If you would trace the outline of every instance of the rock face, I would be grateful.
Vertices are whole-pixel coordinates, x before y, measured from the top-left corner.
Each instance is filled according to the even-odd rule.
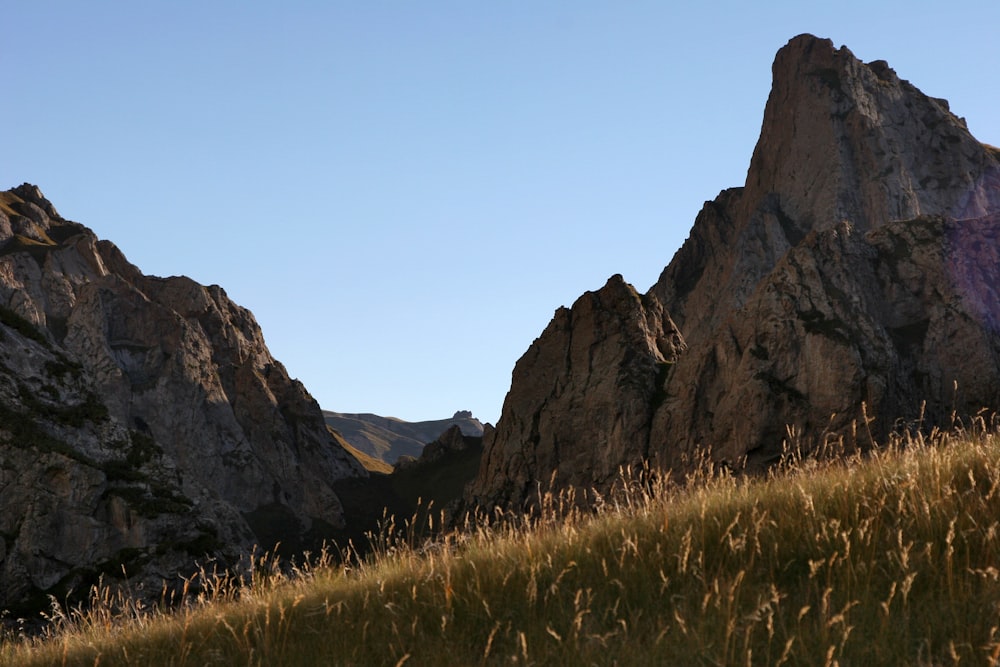
[[[649,430],[660,386],[685,348],[683,339],[655,296],[642,297],[617,274],[602,289],[582,295],[570,309],[560,308],[547,328],[517,363],[498,427],[484,439],[485,450],[476,488],[488,487],[491,502],[520,502],[539,482],[548,483],[551,471],[557,471],[556,485],[603,485],[616,476],[622,462],[641,460],[649,455]]]
[[[345,527],[343,508],[331,485],[336,480],[367,475],[328,433],[319,406],[270,354],[251,312],[234,304],[218,286],[205,287],[183,277],[159,278],[142,275],[111,242],[101,241],[86,227],[63,219],[33,185],[0,193],[0,607],[29,605],[45,593],[79,589],[98,574],[167,575],[207,555],[229,558],[256,543],[269,547],[279,540],[297,546]]]
[[[803,34],[778,52],[761,132],[744,187],[724,191],[699,213],[689,237],[654,285],[625,316],[609,294],[629,289],[617,279],[562,311],[518,362],[495,436],[485,441],[484,463],[466,498],[479,503],[520,503],[555,471],[558,485],[606,487],[617,468],[647,461],[657,468],[682,471],[689,456],[702,448],[733,465],[764,466],[778,457],[789,432],[809,435],[797,444],[808,448],[827,438],[847,438],[847,446],[870,446],[869,428],[875,439],[923,415],[923,426],[946,423],[953,409],[961,415],[1000,405],[1000,257],[1000,150],[977,142],[944,100],[927,97],[880,61],[865,64],[828,41]],[[645,368],[632,383],[612,382],[626,365]],[[671,345],[650,344],[650,313]],[[594,322],[618,321],[614,336]],[[865,429],[862,414],[874,421]]]

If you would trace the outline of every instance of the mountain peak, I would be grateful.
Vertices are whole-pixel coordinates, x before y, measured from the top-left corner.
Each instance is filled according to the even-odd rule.
[[[860,235],[887,223],[933,214],[958,219],[979,218],[1000,208],[1000,171],[996,150],[977,142],[945,100],[929,97],[907,81],[900,79],[885,61],[861,62],[847,47],[835,48],[830,40],[801,34],[779,50],[772,65],[772,86],[764,111],[760,136],[750,162],[744,187],[725,191],[701,211],[688,238],[652,289],[689,340],[710,333],[721,321],[729,308],[741,307],[763,277],[785,253],[812,232],[832,229],[846,220]]]
[[[796,62],[801,62],[807,59],[812,58],[822,61],[834,56],[843,51],[850,52],[846,47],[836,48],[832,39],[820,37],[809,33],[802,33],[790,39],[786,45],[779,50],[775,59],[775,69],[781,59],[790,59]]]
[[[777,52],[772,68],[772,88],[765,109],[760,138],[751,161],[746,184],[748,206],[757,206],[766,196],[775,200],[801,234],[848,220],[863,232],[884,221],[912,219],[921,215],[941,213],[957,217],[980,217],[999,202],[968,197],[973,184],[961,177],[977,172],[984,161],[984,148],[969,133],[964,120],[953,115],[946,100],[928,97],[908,82],[900,79],[885,61],[861,62],[847,47],[835,48],[831,40],[801,34]]]
[[[38,186],[26,182],[8,192],[20,198],[23,202],[32,204],[38,207],[43,211],[51,218],[61,218],[51,203],[42,193]]]
[[[846,446],[868,447],[852,428],[863,417],[879,439],[896,419],[920,419],[928,426],[944,424],[954,404],[970,415],[984,405],[996,406],[1000,374],[1000,346],[994,333],[1000,317],[988,296],[1000,273],[992,252],[1000,235],[1000,151],[977,142],[944,100],[929,97],[898,76],[884,60],[865,63],[827,39],[800,34],[778,51],[772,67],[773,81],[744,187],[727,189],[702,208],[687,239],[645,297],[615,300],[616,281],[580,298],[570,311],[562,309],[515,366],[510,389],[494,433],[484,439],[483,465],[466,498],[482,504],[523,502],[544,482],[607,490],[615,471],[643,466],[681,472],[704,451],[735,465],[764,466],[779,457],[783,441],[792,432],[842,438]],[[659,355],[646,334],[653,319],[677,342],[674,355]]]

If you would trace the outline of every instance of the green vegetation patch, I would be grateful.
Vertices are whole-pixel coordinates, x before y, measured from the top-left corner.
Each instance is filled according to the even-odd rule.
[[[20,252],[26,253],[33,258],[40,267],[44,265],[45,257],[53,248],[57,247],[55,243],[47,238],[43,241],[39,241],[22,235],[15,235],[4,244],[0,250],[0,256],[3,256]]]
[[[829,318],[816,309],[801,311],[797,313],[806,332],[818,334],[843,345],[851,345],[850,329],[844,321],[836,318]]]
[[[142,516],[152,518],[165,514],[184,514],[189,512],[193,505],[192,501],[173,489],[164,485],[146,484],[127,485],[115,484],[105,493],[105,497],[116,496],[124,500],[126,504]],[[142,478],[124,480],[119,478],[115,481],[141,482]]]
[[[360,463],[364,468],[370,472],[375,472],[381,474],[391,474],[393,470],[393,466],[354,447],[345,441],[343,441],[339,444]]]
[[[83,370],[82,364],[71,360],[59,352],[55,360],[50,360],[45,362],[44,367],[46,374],[56,379],[63,380],[68,378],[74,381],[80,380]]]
[[[51,435],[39,425],[35,417],[16,410],[0,402],[0,422],[2,429],[10,434],[9,444],[22,449],[34,449],[41,452],[54,452],[94,468],[100,468],[99,464],[93,459]]]
[[[129,446],[126,458],[129,464],[138,467],[154,460],[162,458],[163,454],[163,449],[155,440],[151,435],[137,430],[132,430],[130,433]]]
[[[107,407],[94,392],[87,392],[81,402],[71,405],[64,405],[43,401],[24,384],[18,383],[19,397],[23,405],[32,413],[40,417],[69,427],[76,428],[82,427],[86,422],[97,423],[106,421],[109,417],[109,412]]]
[[[0,323],[14,330],[23,336],[40,344],[46,348],[51,350],[51,345],[43,333],[32,323],[8,307],[0,305]]]

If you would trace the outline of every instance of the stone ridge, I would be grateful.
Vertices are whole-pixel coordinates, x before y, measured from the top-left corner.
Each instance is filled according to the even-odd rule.
[[[945,101],[924,95],[882,61],[862,63],[845,47],[836,50],[831,41],[801,34],[778,51],[760,136],[743,186],[723,191],[700,211],[689,236],[647,294],[632,301],[654,309],[684,343],[664,370],[624,389],[615,381],[622,366],[656,364],[648,340],[648,312],[636,308],[624,319],[614,301],[593,296],[620,286],[585,294],[569,313],[563,308],[517,364],[495,437],[486,439],[482,469],[465,496],[473,504],[521,504],[554,474],[557,485],[608,488],[612,471],[645,463],[682,474],[692,457],[705,450],[735,467],[769,465],[791,433],[836,440],[854,433],[864,410],[876,439],[900,423],[946,424],[953,405],[968,414],[1000,403],[1000,358],[996,285],[1000,280],[994,240],[1000,203],[1000,161],[997,149],[977,142]],[[587,364],[569,362],[585,339]],[[817,444],[797,435],[794,443],[807,449]],[[853,439],[850,447],[873,444]]]
[[[207,555],[232,560],[255,543],[269,549],[279,540],[289,548],[305,547],[346,527],[349,518],[331,484],[338,479],[366,477],[367,473],[328,433],[318,405],[269,353],[253,314],[229,300],[222,287],[201,285],[185,277],[160,278],[142,275],[111,242],[99,240],[88,227],[63,219],[35,186],[27,184],[0,194],[0,430],[0,607],[16,607],[71,588],[86,593],[86,582],[99,575],[120,576],[124,566],[133,584],[149,576],[154,594],[159,594],[158,577],[182,570]]]

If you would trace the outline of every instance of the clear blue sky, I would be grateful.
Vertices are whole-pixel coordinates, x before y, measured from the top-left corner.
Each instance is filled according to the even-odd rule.
[[[980,140],[1000,145],[999,2],[750,2],[440,1],[35,1],[6,3],[0,52],[3,80],[1,188],[35,182],[65,217],[82,222],[113,242],[146,274],[190,276],[205,284],[221,284],[235,301],[253,310],[272,352],[327,410],[374,412],[410,420],[440,418],[465,408],[487,422],[498,418],[514,364],[559,308],[617,273],[646,291],[683,241],[703,201],[744,181],[770,85],[770,65],[776,50],[802,31],[830,38],[865,60],[883,59],[929,95],[947,98]]]

